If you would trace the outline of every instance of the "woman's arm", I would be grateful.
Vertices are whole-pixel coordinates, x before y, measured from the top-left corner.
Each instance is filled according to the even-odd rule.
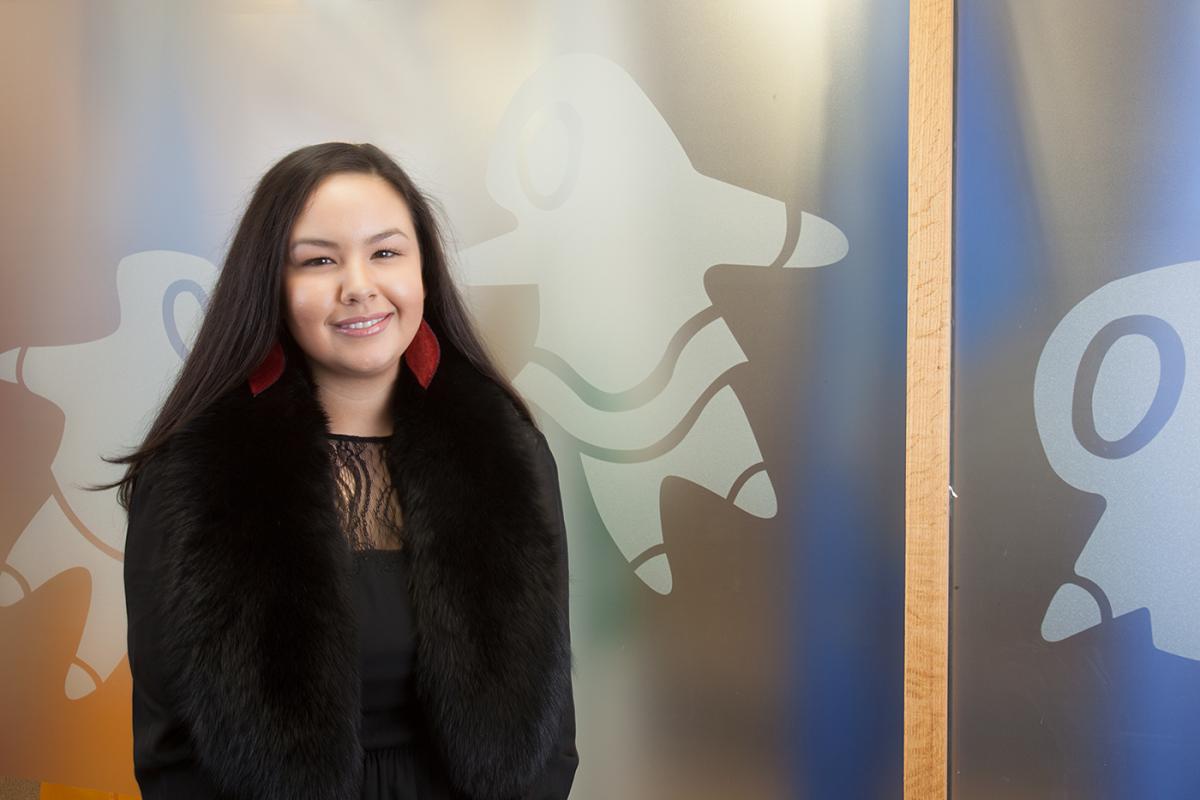
[[[555,750],[543,771],[527,794],[523,800],[566,800],[569,796],[579,760],[575,742],[575,728],[574,707],[573,699],[568,702],[564,712],[559,738]]]
[[[196,764],[186,729],[173,710],[166,674],[162,668],[160,604],[163,595],[160,583],[165,531],[157,520],[158,502],[153,459],[138,473],[130,504],[124,556],[125,599],[128,625],[127,642],[132,685],[132,721],[134,745],[134,773],[144,800],[215,800],[221,796]]]
[[[524,800],[567,800],[579,762],[575,739],[576,729],[573,696],[573,690],[568,696],[560,726],[560,731],[555,749],[542,773],[525,796]],[[541,457],[539,467],[540,477],[548,489],[548,495],[553,499],[551,513],[561,544],[562,593],[559,599],[565,609],[569,609],[569,567],[567,557],[567,539],[557,464],[544,436],[538,432],[538,449]],[[570,632],[568,623],[567,640],[570,645]]]

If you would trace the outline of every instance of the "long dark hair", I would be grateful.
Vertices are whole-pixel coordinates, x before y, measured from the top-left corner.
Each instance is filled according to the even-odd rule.
[[[297,349],[282,320],[283,273],[293,226],[315,188],[328,176],[339,173],[366,173],[386,179],[402,197],[412,216],[418,239],[425,296],[424,315],[443,346],[455,348],[482,374],[507,392],[519,412],[532,424],[536,424],[526,404],[488,354],[449,271],[435,201],[423,194],[396,162],[374,145],[333,142],[304,147],[289,153],[268,170],[257,185],[238,226],[193,345],[172,388],[142,443],[130,454],[103,460],[129,466],[119,482],[85,487],[95,491],[118,487],[118,502],[128,511],[134,479],[146,460],[166,442],[174,432],[249,377],[278,339],[288,351]]]

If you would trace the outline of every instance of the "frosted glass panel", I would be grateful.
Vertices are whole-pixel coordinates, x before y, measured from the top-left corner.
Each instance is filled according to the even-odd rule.
[[[1200,49],[1200,18],[1193,3],[1068,0],[1044,3],[961,0],[958,41],[954,400],[951,775],[954,800],[1021,797],[1154,798],[1200,796],[1194,744],[1200,734],[1200,541],[1196,536],[1200,510],[1200,312]]]

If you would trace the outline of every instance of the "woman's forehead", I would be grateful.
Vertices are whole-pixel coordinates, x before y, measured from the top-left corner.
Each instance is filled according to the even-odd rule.
[[[293,227],[292,240],[307,239],[330,241],[345,239],[352,241],[365,241],[387,231],[397,231],[411,238],[413,225],[410,211],[406,202],[392,184],[385,179],[376,175],[353,173],[338,173],[323,180],[312,193]]]

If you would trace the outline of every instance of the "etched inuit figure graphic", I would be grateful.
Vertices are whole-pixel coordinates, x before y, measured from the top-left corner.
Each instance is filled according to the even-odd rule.
[[[1068,313],[1048,339],[1038,364],[1033,393],[1037,427],[1049,464],[1070,486],[1105,497],[1106,507],[1075,565],[1076,576],[1066,581],[1051,599],[1040,630],[1047,641],[1058,641],[1142,607],[1149,611],[1154,646],[1161,651],[1200,661],[1200,594],[1196,589],[1200,568],[1200,458],[1200,383],[1200,261],[1154,269],[1111,282],[1088,296]]]
[[[100,461],[100,454],[127,453],[142,437],[163,391],[180,366],[196,330],[216,269],[204,259],[176,252],[154,251],[129,255],[118,264],[117,286],[121,309],[119,325],[109,336],[92,342],[52,347],[26,347],[0,354],[0,376],[57,405],[64,414],[63,436],[51,467],[57,488],[23,529],[0,569],[0,606],[13,606],[58,574],[78,566],[88,570],[91,580],[91,601],[76,653],[67,670],[64,691],[69,700],[89,696],[110,676],[126,653],[126,628],[123,576],[125,517],[113,491],[91,493],[79,486],[116,480],[125,468]]]
[[[480,285],[538,285],[540,317],[534,356],[513,382],[577,441],[588,486],[605,527],[640,579],[657,592],[670,593],[673,579],[664,548],[659,501],[662,479],[678,475],[724,497],[748,514],[767,519],[778,513],[775,489],[741,402],[724,375],[747,358],[704,291],[703,274],[714,264],[738,264],[816,267],[838,262],[849,251],[845,235],[829,221],[804,213],[796,248],[780,259],[788,226],[784,203],[698,173],[663,117],[629,75],[612,62],[592,55],[571,55],[551,61],[523,84],[505,113],[490,155],[486,186],[494,199],[517,217],[517,229],[460,253],[469,283]]]

